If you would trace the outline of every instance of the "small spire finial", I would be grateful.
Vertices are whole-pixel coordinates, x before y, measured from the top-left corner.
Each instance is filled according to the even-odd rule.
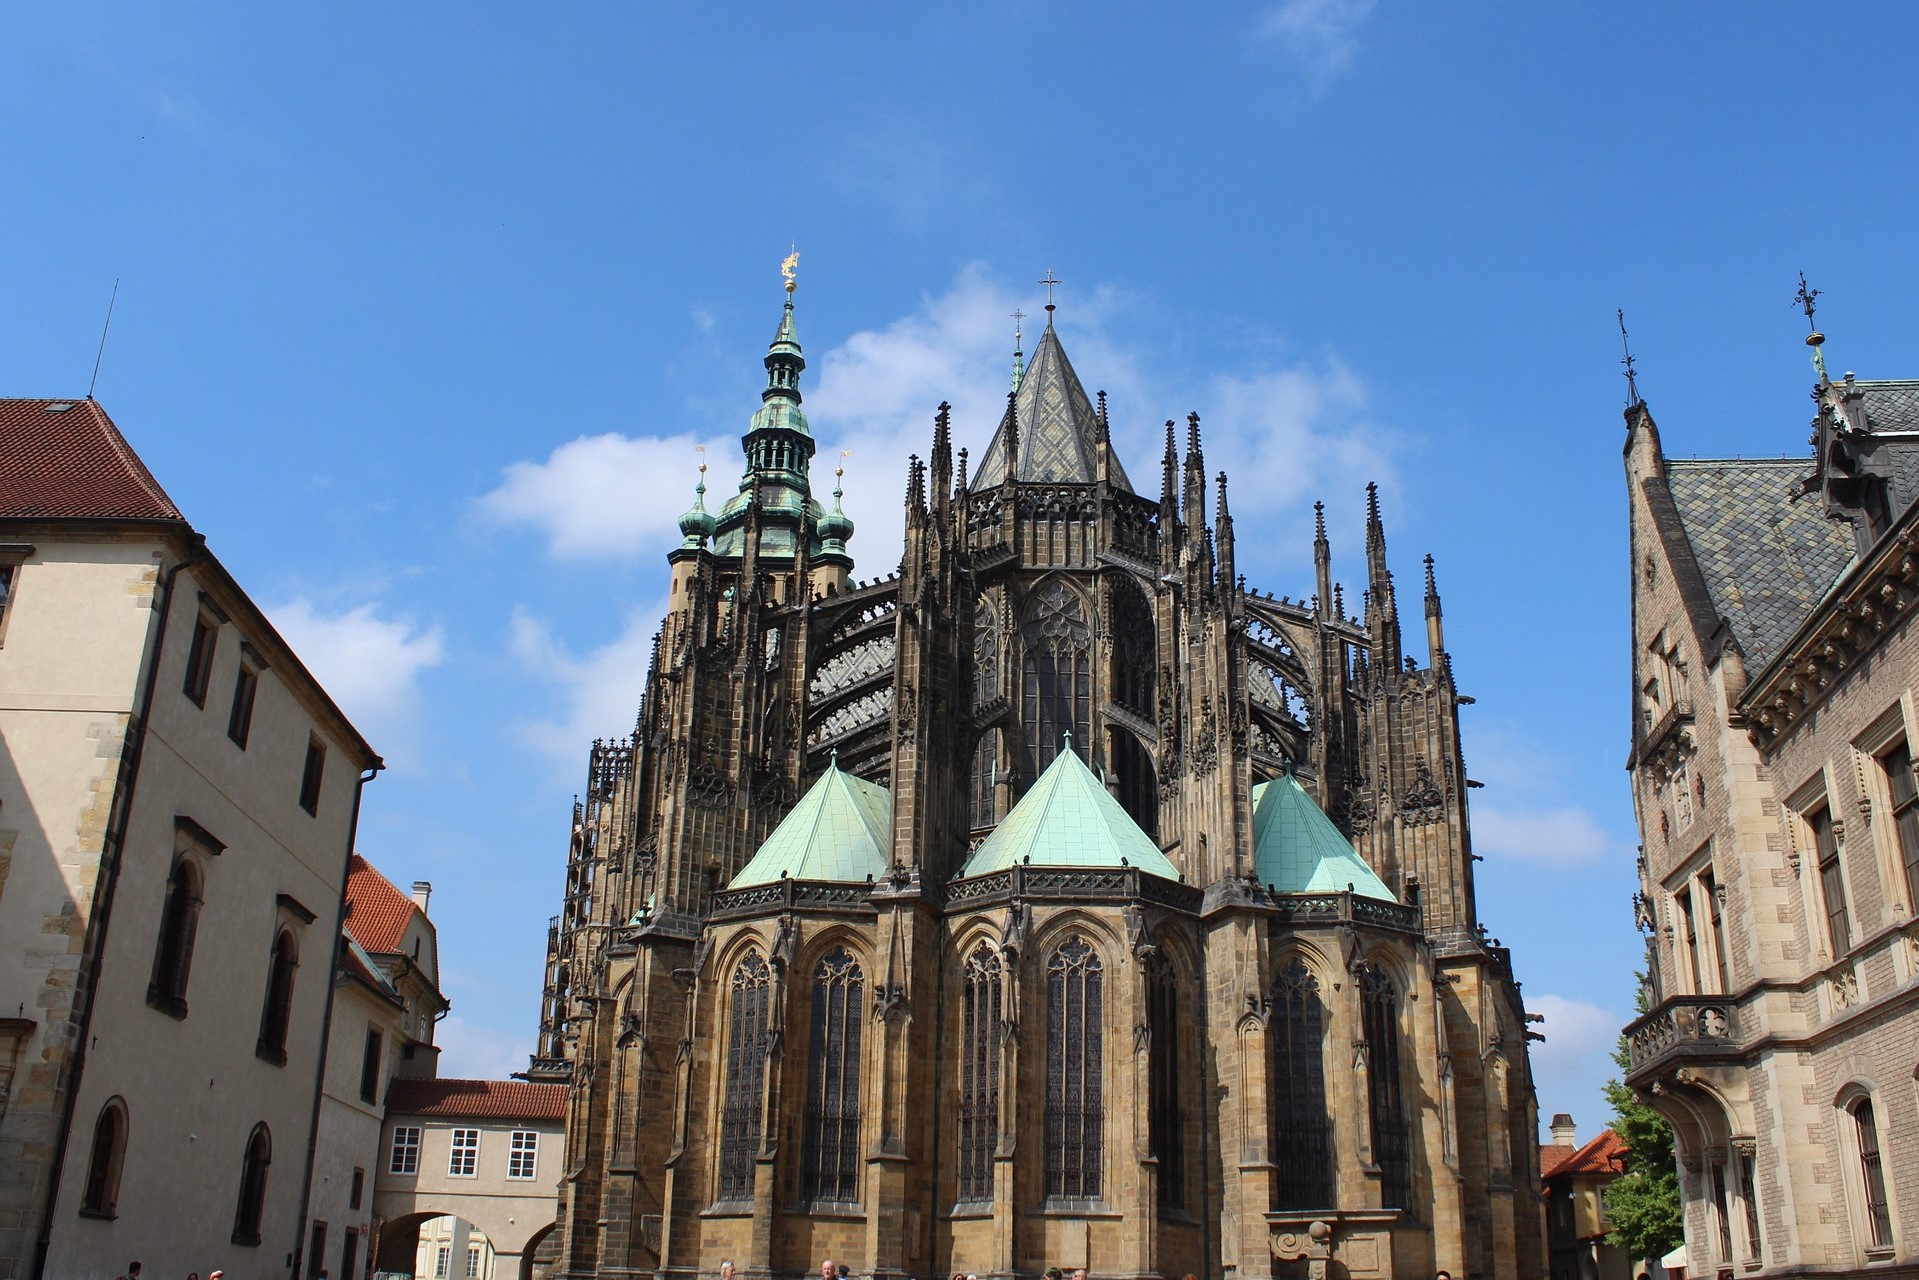
[[[793,294],[797,287],[796,270],[800,257],[795,245],[781,263],[781,272],[784,282],[784,287],[789,297]]]
[[[1623,309],[1617,309],[1616,314],[1621,335],[1623,356],[1621,362],[1624,368],[1624,376],[1628,384],[1629,393],[1627,404],[1628,409],[1642,403],[1642,399],[1637,390],[1636,381],[1635,359],[1631,353],[1625,324],[1623,318]]]
[[[1325,542],[1327,538],[1324,512],[1325,506],[1324,501],[1316,501],[1314,505],[1315,517],[1315,542]]]
[[[1056,309],[1053,297],[1053,291],[1056,287],[1064,282],[1056,278],[1050,267],[1045,276],[1037,282],[1047,289],[1047,301],[1045,305],[1048,327],[1052,326],[1054,313]]]
[[[1015,346],[1011,379],[1012,390],[1017,391],[1023,378],[1024,369],[1023,360],[1023,336],[1022,325],[1026,314],[1017,308],[1010,316],[1015,320]]]

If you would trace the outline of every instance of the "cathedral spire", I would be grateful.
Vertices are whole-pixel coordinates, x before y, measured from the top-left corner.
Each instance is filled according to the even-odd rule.
[[[1323,501],[1315,501],[1315,523],[1314,556],[1316,578],[1316,588],[1322,611],[1326,609],[1333,600],[1330,566],[1330,544],[1327,536]]]
[[[1382,671],[1396,671],[1400,665],[1401,637],[1392,577],[1386,563],[1386,547],[1376,482],[1367,485],[1367,546],[1369,603],[1368,616],[1376,658]]]
[[[1185,518],[1189,525],[1200,526],[1206,523],[1205,466],[1201,441],[1200,418],[1197,412],[1191,412],[1187,418],[1188,430],[1183,499]]]
[[[1216,534],[1218,565],[1218,585],[1224,599],[1232,599],[1237,586],[1235,566],[1233,525],[1228,506],[1228,474],[1222,470],[1217,475],[1217,497]]]
[[[1425,598],[1424,602],[1429,646],[1429,664],[1436,670],[1440,668],[1445,651],[1441,605],[1436,583],[1433,557],[1429,554],[1424,557],[1425,579]]]

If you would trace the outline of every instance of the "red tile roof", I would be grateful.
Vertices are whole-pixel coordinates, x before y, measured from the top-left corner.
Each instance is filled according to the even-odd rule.
[[[358,853],[351,856],[345,894],[347,909],[345,927],[354,940],[369,952],[390,954],[400,952],[405,931],[419,909],[410,896],[402,892]]]
[[[106,413],[91,400],[0,399],[0,518],[101,518],[183,520],[180,512],[133,451]]]
[[[1576,1152],[1578,1148],[1568,1144],[1541,1144],[1538,1149],[1540,1170],[1542,1180],[1556,1171],[1557,1167]]]
[[[391,1083],[387,1100],[387,1114],[559,1122],[565,1119],[567,1086],[559,1084],[546,1084],[507,1080],[427,1079],[395,1078]]]
[[[1558,1176],[1580,1174],[1618,1174],[1624,1172],[1624,1158],[1630,1149],[1617,1133],[1608,1128],[1577,1150],[1565,1147],[1541,1147],[1542,1179]],[[1549,1165],[1546,1158],[1548,1152],[1564,1153],[1557,1162]]]

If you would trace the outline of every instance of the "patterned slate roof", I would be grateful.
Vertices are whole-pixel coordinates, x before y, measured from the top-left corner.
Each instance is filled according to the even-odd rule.
[[[1180,873],[1071,748],[1062,751],[1012,810],[971,855],[960,874],[963,879],[1027,863],[1044,866],[1116,868],[1128,865],[1168,880],[1180,880]]]
[[[1336,893],[1351,890],[1357,895],[1396,903],[1393,894],[1290,773],[1253,787],[1254,866],[1259,882],[1284,893]]]
[[[1869,429],[1876,434],[1919,432],[1919,380],[1858,380],[1854,385],[1864,393],[1863,405]]]
[[[561,1121],[565,1120],[567,1086],[511,1080],[490,1080],[402,1077],[391,1080],[386,1105],[388,1114],[541,1121]]]
[[[0,399],[0,518],[99,518],[183,520],[179,510],[145,467],[105,412],[93,400]]]
[[[347,909],[344,926],[351,937],[369,952],[390,954],[401,951],[405,930],[419,909],[410,896],[402,892],[358,853],[351,856],[345,894]]]
[[[1797,459],[1667,461],[1667,482],[1714,607],[1739,642],[1751,671],[1765,666],[1819,602],[1854,555],[1850,527],[1825,518],[1816,499],[1789,500],[1809,470],[1807,462]]]
[[[773,831],[752,858],[728,885],[728,889],[776,882],[783,878],[859,883],[878,878],[888,872],[891,822],[891,797],[885,788],[842,771],[835,760]]]
[[[1092,483],[1096,480],[1097,416],[1050,323],[1037,345],[1013,399],[1018,413],[1018,480],[1025,482]],[[981,459],[970,486],[975,490],[1005,481],[1007,424],[1004,418]],[[1109,477],[1116,489],[1133,492],[1116,455],[1111,458]]]

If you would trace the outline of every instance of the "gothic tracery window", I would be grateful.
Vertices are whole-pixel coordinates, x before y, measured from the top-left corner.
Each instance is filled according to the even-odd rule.
[[[1150,754],[1135,736],[1124,728],[1114,727],[1111,731],[1111,765],[1121,806],[1149,836],[1157,837],[1158,799],[1157,775]]]
[[[762,1104],[770,994],[770,973],[766,960],[756,951],[749,951],[734,969],[730,984],[731,1009],[727,1040],[720,1148],[719,1198],[725,1201],[753,1198],[755,1166],[761,1136]]]
[[[1295,957],[1279,974],[1274,989],[1270,1027],[1273,1056],[1273,1076],[1270,1088],[1273,1104],[1272,1143],[1277,1175],[1274,1185],[1274,1209],[1324,1208],[1334,1205],[1330,1129],[1324,1069],[1325,1011],[1316,977],[1303,961]]]
[[[974,751],[970,783],[970,825],[975,830],[991,827],[996,821],[995,788],[998,772],[998,730],[989,728],[981,733]]]
[[[1058,756],[1065,732],[1072,732],[1076,750],[1084,754],[1090,747],[1091,677],[1090,630],[1082,597],[1064,581],[1055,577],[1039,587],[1028,601],[1022,639],[1025,649],[1023,668],[1022,705],[1027,751],[1027,780],[1034,779]]]
[[[973,706],[977,708],[992,702],[1000,696],[1000,642],[997,594],[989,591],[980,597],[975,607],[973,646]]]
[[[1112,646],[1111,697],[1118,705],[1149,719],[1153,716],[1155,684],[1157,637],[1151,609],[1142,591],[1131,582],[1117,581],[1112,587],[1109,595],[1113,642]]]
[[[983,941],[966,962],[961,1015],[961,1050],[959,1111],[958,1198],[962,1201],[990,1201],[993,1194],[993,1161],[999,1126],[1000,1016],[1003,973],[1000,957]]]
[[[1180,1087],[1176,973],[1165,957],[1154,957],[1147,970],[1147,1021],[1150,1037],[1150,1072],[1149,1131],[1152,1151],[1158,1163],[1157,1206],[1160,1213],[1184,1211],[1186,1200],[1184,1168],[1184,1134]]]
[[[1103,1148],[1102,1049],[1103,1029],[1103,970],[1097,951],[1077,935],[1049,955],[1047,962],[1047,1072],[1045,1185],[1047,1197],[1091,1201],[1100,1197]]]
[[[1373,1160],[1382,1173],[1382,1208],[1405,1208],[1410,1205],[1411,1189],[1410,1135],[1403,1096],[1398,994],[1390,977],[1376,967],[1369,967],[1361,978],[1362,1022],[1368,1048],[1369,1117],[1373,1136]]]
[[[821,959],[813,977],[809,1069],[802,1162],[802,1197],[808,1201],[855,1202],[859,1199],[861,1045],[864,980],[859,963],[845,947],[836,947]]]

